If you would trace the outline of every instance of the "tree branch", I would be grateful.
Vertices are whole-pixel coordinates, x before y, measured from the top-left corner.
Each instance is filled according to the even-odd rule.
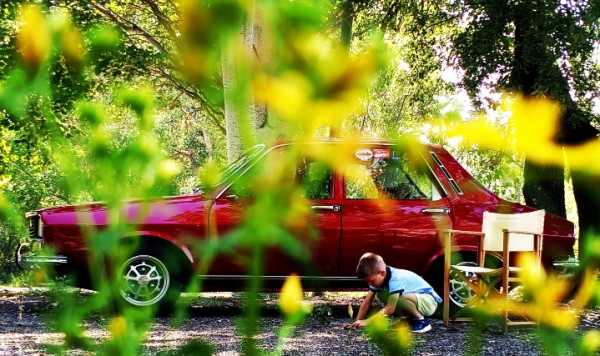
[[[156,48],[162,53],[169,55],[170,53],[155,37],[143,29],[138,25],[128,20],[104,7],[101,6],[90,0],[90,4],[98,11],[105,16],[122,29],[128,33],[132,33],[137,34],[142,36]]]
[[[223,134],[226,134],[226,131],[221,122],[217,116],[222,116],[222,113],[220,112],[204,98],[200,94],[196,92],[191,90],[180,82],[170,74],[166,72],[163,68],[154,68],[158,73],[166,79],[170,81],[176,88],[184,93],[189,97],[193,99],[197,100],[207,109],[206,111],[208,115],[211,120]]]
[[[158,21],[163,27],[168,34],[170,35],[172,40],[175,40],[177,35],[173,28],[171,21],[168,18],[162,11],[156,3],[152,0],[140,0],[145,4],[149,6],[152,12],[156,17]]]

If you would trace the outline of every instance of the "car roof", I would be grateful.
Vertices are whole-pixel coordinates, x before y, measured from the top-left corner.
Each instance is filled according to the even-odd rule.
[[[297,140],[280,140],[274,143],[271,147],[276,147],[288,145],[293,144],[315,144],[338,143],[347,143],[359,145],[395,145],[400,142],[402,138],[397,139],[383,138],[366,138],[368,139],[357,138],[318,137],[314,138]],[[426,143],[418,142],[418,144],[424,147],[433,148],[441,148],[442,146],[435,144],[430,144]]]

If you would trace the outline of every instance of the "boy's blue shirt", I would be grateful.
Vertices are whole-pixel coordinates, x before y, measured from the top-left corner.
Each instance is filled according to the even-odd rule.
[[[442,300],[430,285],[425,280],[415,273],[411,271],[403,269],[399,269],[388,266],[386,266],[386,276],[381,287],[380,288],[369,286],[370,290],[378,294],[379,297],[385,301],[387,301],[387,297],[381,298],[381,294],[387,295],[399,293],[400,295],[412,293],[424,293],[432,295],[436,301],[441,304]]]

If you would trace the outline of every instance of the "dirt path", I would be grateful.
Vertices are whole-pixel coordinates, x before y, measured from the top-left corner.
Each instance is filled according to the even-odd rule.
[[[190,342],[209,342],[216,350],[217,355],[240,355],[241,339],[236,332],[236,321],[242,311],[240,297],[226,293],[214,294],[188,295],[182,299],[189,303],[188,316],[182,323],[173,323],[172,318],[156,318],[148,333],[141,352],[145,355],[171,354]],[[64,334],[55,332],[47,326],[48,311],[53,308],[48,297],[43,292],[24,289],[0,288],[0,355],[45,355],[55,353],[57,347],[64,344]],[[356,311],[361,300],[356,297],[336,296],[335,298],[314,297],[309,299],[315,308],[332,311],[331,316],[313,317],[295,330],[291,338],[286,339],[283,345],[283,355],[379,355],[378,350],[358,331],[349,332],[341,327],[348,320],[347,305],[351,303]],[[505,336],[495,327],[487,327],[475,333],[470,330],[472,323],[454,323],[448,328],[443,327],[440,320],[433,319],[433,330],[425,334],[414,335],[412,342],[412,355],[447,355],[472,354],[470,347],[482,347],[484,355],[542,355],[534,328],[511,329]],[[277,344],[277,331],[283,322],[276,310],[276,294],[265,300],[265,309],[258,341],[266,350],[273,351]],[[91,349],[67,349],[67,355],[90,355],[101,349],[108,337],[106,317],[98,316],[87,318],[83,326],[85,333],[94,343]],[[582,321],[580,329],[600,328],[600,312],[591,310]],[[330,320],[330,325],[324,325],[326,320]]]

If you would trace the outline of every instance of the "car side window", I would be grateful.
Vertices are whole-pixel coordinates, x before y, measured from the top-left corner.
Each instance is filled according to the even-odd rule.
[[[350,164],[346,173],[346,199],[382,199],[405,200],[429,200],[439,197],[434,184],[426,173],[421,169],[413,164],[401,154],[392,152],[384,157],[367,159]]]
[[[269,152],[265,158],[258,163],[263,165],[260,169],[268,172],[277,171],[283,175],[281,179],[291,182],[293,179],[302,191],[304,197],[308,199],[330,199],[332,196],[332,185],[333,177],[331,168],[324,163],[310,160],[306,158],[302,158],[295,164],[286,160],[283,150]],[[242,178],[236,180],[230,189],[232,193],[241,197],[247,197],[251,195],[252,189],[247,185],[256,184],[251,180],[252,171],[245,174]]]
[[[300,185],[305,197],[308,199],[330,199],[332,196],[332,171],[327,165],[321,162],[311,161],[306,159],[302,159],[297,166],[296,173],[296,182]]]

